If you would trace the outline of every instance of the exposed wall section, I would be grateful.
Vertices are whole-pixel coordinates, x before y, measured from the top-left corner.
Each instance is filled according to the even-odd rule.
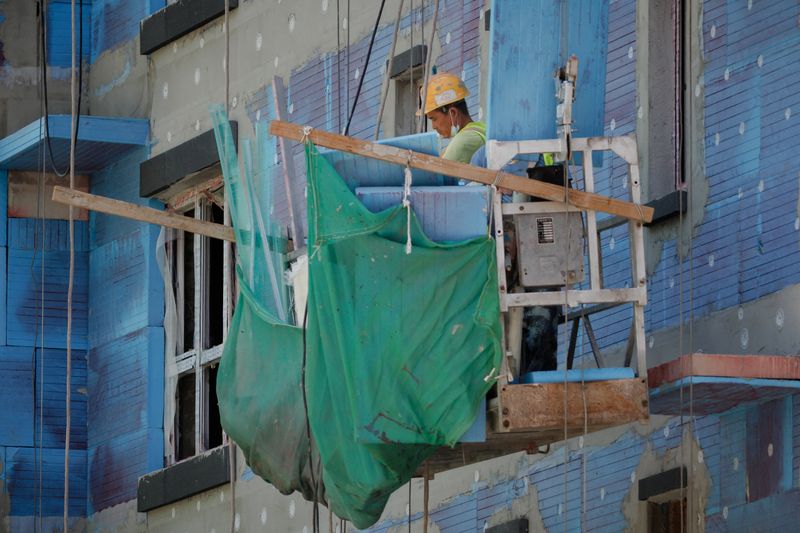
[[[7,1],[0,3],[0,139],[30,123],[41,116],[40,103],[37,94],[41,69],[37,64],[37,40],[39,20],[37,16],[37,3],[32,1],[14,2]],[[48,70],[49,113],[61,113],[69,110],[69,70],[61,67],[51,66]]]

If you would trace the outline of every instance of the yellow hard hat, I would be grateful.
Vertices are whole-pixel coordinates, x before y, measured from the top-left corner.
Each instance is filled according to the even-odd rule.
[[[443,106],[457,102],[466,98],[470,94],[464,82],[456,75],[449,73],[440,73],[431,77],[428,83],[427,91],[424,108],[424,115]]]

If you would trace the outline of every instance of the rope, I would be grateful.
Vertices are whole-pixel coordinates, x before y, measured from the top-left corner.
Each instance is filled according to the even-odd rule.
[[[385,0],[381,0],[378,15],[373,29],[364,64],[364,69],[359,78],[359,82],[345,128],[344,135],[348,135],[350,127],[361,92],[366,75],[376,36],[379,27],[380,21],[385,4]],[[350,26],[350,22],[348,19],[348,31]]]
[[[32,351],[32,380],[34,389],[33,400],[33,409],[36,414],[36,398],[39,397],[39,406],[38,429],[36,425],[37,420],[34,415],[34,435],[38,432],[39,437],[34,450],[36,485],[36,494],[33,515],[36,519],[34,526],[34,531],[43,531],[43,509],[42,503],[43,489],[43,460],[42,453],[43,447],[44,363],[44,280],[45,250],[43,246],[40,251],[41,257],[39,286],[40,320],[37,320]],[[42,199],[44,189],[45,171],[47,164],[47,155],[40,142],[38,150],[39,172],[39,179],[37,183],[37,214],[38,222],[37,229],[34,235],[34,251],[30,266],[32,283],[36,285],[35,260],[39,246],[39,234],[44,235],[44,211]],[[42,53],[44,25],[40,23],[44,18],[45,5],[41,5],[37,13],[41,21],[37,26],[37,65],[44,65]],[[45,68],[37,70],[41,114],[46,117],[44,98],[41,81],[46,74]],[[41,331],[41,364],[38,363],[37,350],[37,342]],[[43,133],[43,124],[40,120],[38,136],[41,140]],[[39,379],[37,383],[37,373]]]
[[[341,79],[341,53],[340,30],[341,23],[340,6],[340,0],[337,0],[336,5],[337,22],[336,26],[337,32],[337,82],[337,110],[338,116],[337,131],[342,131],[342,102]]]
[[[227,434],[228,444],[229,474],[231,495],[230,502],[230,532],[234,533],[236,529],[236,458],[237,450],[236,443]],[[226,116],[229,118],[230,102],[230,34],[231,29],[229,24],[230,6],[229,0],[224,0],[224,19],[223,24],[225,32],[225,80],[224,91]],[[227,199],[223,208],[226,220],[230,216],[227,207]]]
[[[350,19],[350,0],[347,0],[346,15],[347,24],[346,27],[346,40],[347,44],[346,51],[346,76],[345,80],[346,84],[346,92],[345,111],[349,105],[350,99],[350,86],[351,66],[350,33],[351,20]],[[339,130],[343,132],[345,130]]]
[[[428,82],[430,75],[430,67],[432,56],[433,43],[435,36],[438,17],[439,5],[439,0],[435,0],[434,5],[434,9],[432,25],[429,42],[430,50],[426,54],[426,58],[424,72],[424,76],[422,88],[422,100],[423,109],[427,98]],[[422,131],[423,126],[426,122],[425,116],[421,115],[418,120],[417,131]],[[423,40],[424,38],[424,30],[423,32]]]
[[[407,214],[407,238],[405,248],[406,255],[411,254],[412,249],[411,218],[412,214],[410,196],[411,198],[412,172],[410,167],[411,151],[409,151],[409,155],[406,166],[404,170],[404,186],[402,202],[403,207],[406,208]]]
[[[387,68],[384,76],[381,94],[381,102],[377,118],[373,139],[378,140],[380,133],[380,126],[388,93],[388,86],[390,77],[394,62],[394,56],[399,32],[399,28],[402,16],[402,11],[405,0],[400,0],[397,16],[395,22],[393,33],[392,42],[390,49]]]
[[[411,504],[412,496],[411,479],[408,482],[408,503],[407,518],[408,532],[411,533],[411,515],[412,517]]]
[[[65,462],[64,473],[63,516],[63,530],[68,532],[69,506],[69,460],[71,429],[71,378],[72,370],[71,359],[72,353],[71,346],[72,326],[75,255],[74,236],[74,208],[70,204],[69,209],[69,266],[67,300],[66,351],[66,401],[65,443],[64,458]],[[76,61],[76,37],[75,0],[71,0],[71,69],[70,92],[71,116],[71,136],[69,160],[69,186],[72,191],[75,185],[75,152],[77,135],[76,122],[76,86],[77,82]]]
[[[409,59],[409,69],[410,81],[409,85],[410,91],[409,95],[411,107],[416,111],[417,105],[415,101],[414,71],[413,66],[414,33],[414,0],[410,0],[409,14],[410,26],[410,36]],[[414,129],[412,129],[407,133],[412,133]]]
[[[430,465],[428,460],[426,460],[424,466],[424,474],[423,497],[423,533],[428,533],[429,511],[429,499],[430,493],[429,489],[430,471]]]
[[[39,13],[40,17],[39,25],[40,29],[39,38],[39,46],[41,46],[41,61],[42,77],[41,77],[44,106],[43,119],[44,119],[45,139],[46,152],[51,169],[58,177],[66,177],[69,172],[69,168],[63,171],[61,171],[57,168],[53,154],[50,132],[49,121],[49,103],[47,84],[47,71],[46,20],[47,2],[42,2]],[[82,17],[83,9],[82,1],[79,8],[79,40],[81,52],[78,61],[79,68],[78,77],[79,95],[82,87],[82,69],[83,19]],[[74,125],[73,129],[75,133],[75,142],[77,143],[80,122],[79,120]],[[77,106],[77,115],[80,116],[81,100],[79,96]],[[73,38],[74,41],[74,19],[73,21]]]

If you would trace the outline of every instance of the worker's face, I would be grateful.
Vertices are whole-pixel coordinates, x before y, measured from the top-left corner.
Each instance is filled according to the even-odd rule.
[[[433,128],[441,137],[448,138],[451,136],[451,129],[454,123],[454,119],[451,114],[455,114],[455,109],[450,109],[450,114],[444,112],[440,109],[435,109],[427,114],[428,119],[430,120]]]

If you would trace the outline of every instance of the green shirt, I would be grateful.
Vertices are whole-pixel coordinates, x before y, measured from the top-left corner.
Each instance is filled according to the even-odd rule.
[[[473,121],[468,124],[457,133],[450,142],[442,155],[443,158],[469,164],[473,155],[486,141],[486,123]]]

